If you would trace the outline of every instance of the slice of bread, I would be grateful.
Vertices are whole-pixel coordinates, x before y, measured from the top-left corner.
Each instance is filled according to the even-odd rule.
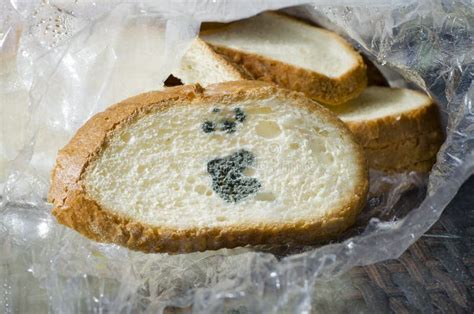
[[[413,170],[411,166],[424,161],[433,160],[443,140],[443,134],[441,129],[437,107],[429,97],[419,92],[407,89],[399,89],[383,87],[370,86],[362,93],[360,97],[343,105],[331,108],[355,135],[359,143],[365,148],[370,166],[375,169],[392,172],[397,171]],[[421,169],[417,165],[416,169]]]
[[[304,92],[308,96],[323,103],[333,105],[341,104],[358,96],[367,85],[366,68],[361,56],[341,37],[330,31],[315,27],[290,17],[274,13],[267,12],[251,18],[233,23],[224,28],[220,27],[201,32],[201,37],[207,42],[219,53],[229,56],[233,62],[240,65],[249,71],[255,79],[273,82],[280,86],[293,90]]]
[[[222,82],[243,80],[251,78],[250,74],[242,68],[228,60],[226,57],[215,52],[210,46],[197,37],[193,42],[188,50],[183,57],[179,67],[172,74],[184,84],[194,84],[198,83],[203,86]]]
[[[59,222],[74,229],[94,240],[115,243],[146,252],[186,252],[265,243],[310,243],[335,236],[352,224],[366,200],[368,177],[364,153],[344,124],[329,111],[299,93],[277,88],[272,84],[255,81],[241,81],[211,85],[204,89],[198,85],[188,85],[170,88],[162,92],[151,92],[128,99],[91,118],[59,153],[53,172],[49,200],[54,206],[53,212]]]

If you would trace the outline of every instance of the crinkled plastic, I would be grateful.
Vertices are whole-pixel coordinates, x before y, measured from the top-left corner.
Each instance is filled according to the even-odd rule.
[[[359,265],[365,265],[397,257],[435,222],[463,182],[474,171],[473,46],[474,17],[470,1],[412,1],[324,0],[304,5],[305,1],[177,1],[99,2],[23,1],[11,0],[0,3],[0,122],[0,180],[3,192],[0,212],[0,310],[7,312],[28,310],[61,312],[111,312],[115,313],[160,312],[171,307],[191,308],[196,313],[310,312],[316,281],[326,280]],[[144,91],[159,89],[198,31],[201,21],[230,21],[254,15],[262,11],[282,8],[340,32],[358,48],[379,64],[393,86],[417,85],[431,95],[441,107],[447,138],[437,157],[437,162],[428,179],[413,173],[387,176],[371,171],[371,196],[356,225],[337,242],[316,247],[250,247],[171,256],[166,254],[144,254],[113,245],[95,243],[56,223],[45,200],[49,175],[56,153],[88,118],[117,101]],[[130,36],[138,36],[143,39],[129,43]]]

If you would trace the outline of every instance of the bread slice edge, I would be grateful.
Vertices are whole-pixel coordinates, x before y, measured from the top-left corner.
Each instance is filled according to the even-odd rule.
[[[426,96],[426,101],[417,108],[412,110],[394,115],[389,115],[379,118],[356,121],[351,120],[347,121],[340,117],[341,119],[355,135],[359,142],[363,146],[374,146],[374,142],[396,142],[397,140],[411,137],[415,134],[439,133],[441,137],[442,132],[438,109],[435,103]]]
[[[214,50],[220,54],[228,56],[233,62],[241,66],[253,75],[255,79],[274,83],[284,88],[299,91],[304,93],[309,97],[328,105],[339,105],[344,103],[359,96],[366,87],[368,82],[367,73],[367,68],[361,55],[357,53],[351,45],[338,35],[325,29],[321,29],[329,34],[342,45],[352,52],[356,62],[355,66],[348,70],[341,76],[334,78],[329,77],[321,73],[277,60],[258,54],[214,44],[207,42]],[[223,31],[228,28],[233,27],[238,27],[238,21],[223,27],[202,32],[203,35]],[[263,14],[273,15],[306,25],[308,24],[295,18],[274,12],[266,12]]]

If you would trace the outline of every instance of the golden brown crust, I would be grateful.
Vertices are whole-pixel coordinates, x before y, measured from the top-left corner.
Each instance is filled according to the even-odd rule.
[[[435,161],[435,157],[444,139],[439,118],[439,114],[437,106],[428,97],[426,103],[422,104],[416,109],[395,115],[388,115],[377,119],[354,121],[345,121],[346,124],[353,133],[360,144],[364,147],[370,168],[387,172],[400,172],[409,171],[428,172]]]
[[[298,93],[279,89],[270,84],[256,81],[241,81],[211,85],[205,89],[197,85],[181,86],[167,89],[162,92],[150,92],[130,98],[96,115],[83,126],[69,143],[59,152],[54,170],[48,200],[54,205],[53,212],[59,222],[78,231],[90,239],[123,245],[135,250],[147,252],[186,252],[235,247],[250,244],[299,242],[308,243],[334,236],[341,233],[354,222],[358,213],[365,203],[368,186],[368,174],[364,155],[359,145],[353,140],[353,147],[358,161],[359,169],[356,188],[353,195],[348,195],[343,207],[334,210],[321,219],[307,220],[284,224],[255,224],[250,226],[238,225],[232,227],[212,228],[193,228],[182,230],[152,226],[112,212],[102,207],[87,194],[82,177],[89,163],[96,158],[105,145],[107,139],[114,131],[126,126],[139,117],[152,111],[161,110],[178,103],[192,103],[215,102],[230,103],[249,98],[258,99],[274,95],[298,100],[300,105],[325,117],[329,121],[339,126],[344,134],[353,138],[349,130],[331,113]]]
[[[427,132],[418,133],[414,133],[408,136],[400,137],[393,136],[389,138],[384,138],[374,139],[366,143],[364,149],[384,149],[398,145],[402,144],[407,149],[413,148],[419,145],[418,142],[433,144],[440,146],[444,140],[444,136],[441,132],[441,130],[427,130]]]
[[[436,161],[436,156],[426,160],[421,160],[415,161],[411,163],[401,164],[397,164],[393,166],[388,167],[384,164],[374,166],[373,169],[384,172],[390,174],[396,173],[411,172],[427,173],[431,171],[432,168]]]
[[[361,56],[343,39],[334,33],[323,29],[320,29],[331,34],[334,38],[351,51],[356,59],[356,64],[343,75],[335,78],[293,65],[289,64],[260,55],[227,47],[209,43],[218,53],[228,56],[232,62],[241,66],[247,70],[255,79],[274,83],[281,87],[305,93],[309,97],[328,105],[340,105],[360,95],[367,85],[367,77],[366,66]],[[207,34],[224,30],[229,27],[238,27],[238,22],[203,32],[203,34]],[[267,12],[266,14],[275,14],[288,19],[291,19],[299,23],[306,24],[306,23],[285,15]]]
[[[376,146],[373,141],[380,143],[387,143],[396,142],[400,139],[411,137],[415,134],[432,133],[430,132],[442,134],[437,106],[431,102],[414,110],[396,115],[386,116],[378,119],[355,121],[345,121],[346,124],[355,135],[359,143],[364,147],[371,146]]]
[[[425,160],[433,157],[439,149],[440,143],[426,141],[420,137],[413,137],[384,148],[365,148],[368,157],[369,163],[374,159],[369,156],[377,156],[376,159],[382,160],[389,164],[395,164],[399,163],[404,164],[419,160]]]
[[[370,168],[382,171],[389,172],[418,171],[429,171],[434,162],[441,143],[426,140],[422,136],[418,137],[413,137],[408,139],[384,148],[365,148],[366,154]],[[420,162],[424,166],[420,168]],[[430,160],[431,164],[426,166]],[[427,169],[425,170],[418,170],[420,169]]]

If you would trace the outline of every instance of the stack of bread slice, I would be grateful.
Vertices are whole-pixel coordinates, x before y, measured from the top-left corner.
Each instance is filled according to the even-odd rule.
[[[437,107],[427,95],[417,91],[405,89],[370,86],[357,98],[343,105],[331,108],[350,129],[364,148],[371,168],[387,172],[395,172],[412,171],[426,172],[430,170],[435,160],[437,152],[443,140]]]
[[[437,107],[428,96],[414,90],[372,86],[367,87],[367,68],[360,54],[353,49],[342,37],[334,33],[278,13],[267,12],[257,16],[233,23],[210,27],[200,33],[200,37],[187,53],[181,67],[174,73],[178,77],[184,77],[184,83],[199,83],[205,85],[222,81],[230,81],[238,79],[253,79],[271,82],[288,89],[302,92],[316,101],[325,105],[349,126],[366,152],[370,168],[387,172],[419,171],[426,172],[430,170],[435,160],[436,154],[443,140],[443,134],[439,120]],[[194,64],[190,70],[189,63]]]

